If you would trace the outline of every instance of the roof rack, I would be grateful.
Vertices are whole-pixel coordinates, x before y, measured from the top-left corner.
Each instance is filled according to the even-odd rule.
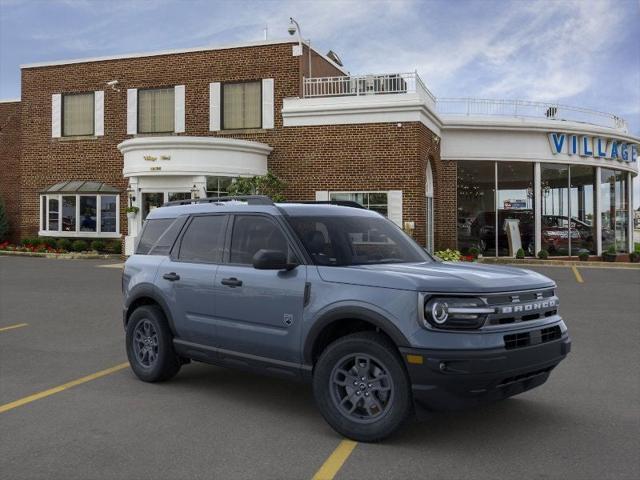
[[[245,202],[250,205],[268,205],[273,206],[274,204],[272,200],[268,197],[263,195],[247,195],[243,196],[208,197],[195,199],[188,199],[165,202],[162,206],[164,207],[169,206],[176,206],[193,204],[212,203],[221,203],[234,201],[241,202]]]
[[[328,200],[326,201],[307,201],[293,202],[291,203],[312,204],[321,204],[334,205],[350,207],[354,208],[365,209],[363,205],[357,202],[349,200]]]

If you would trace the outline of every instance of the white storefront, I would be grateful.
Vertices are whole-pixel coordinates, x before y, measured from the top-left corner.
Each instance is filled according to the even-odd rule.
[[[118,147],[124,157],[123,175],[129,180],[129,206],[137,207],[138,213],[128,215],[128,234],[125,238],[125,254],[130,255],[133,251],[136,238],[140,230],[144,219],[150,210],[159,206],[166,201],[205,197],[210,190],[211,184],[229,179],[246,176],[263,175],[267,173],[267,158],[272,149],[269,145],[252,141],[215,137],[152,136],[154,137],[139,137],[124,141]]]

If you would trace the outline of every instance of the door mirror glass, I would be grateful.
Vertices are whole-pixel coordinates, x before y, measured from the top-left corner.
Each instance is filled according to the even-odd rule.
[[[290,270],[298,266],[294,263],[289,263],[287,260],[287,256],[285,252],[278,250],[259,249],[253,257],[253,264],[254,268],[262,270]]]

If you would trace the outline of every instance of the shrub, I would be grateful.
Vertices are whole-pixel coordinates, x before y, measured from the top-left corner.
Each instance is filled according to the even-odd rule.
[[[122,244],[121,240],[113,240],[106,246],[106,250],[111,253],[116,254],[120,254],[122,250]]]
[[[525,252],[523,248],[519,248],[517,252],[516,253],[516,258],[519,259],[524,259],[525,257]]]
[[[580,261],[586,261],[588,260],[590,255],[588,251],[583,250],[578,253],[578,257]]]
[[[461,257],[461,253],[457,250],[445,249],[447,250],[439,251],[435,252],[435,255],[444,261],[460,261]]]
[[[38,237],[36,240],[38,245],[39,245],[52,248],[56,248],[57,244],[57,243],[56,239],[48,237]]]
[[[479,249],[475,247],[471,247],[468,251],[469,255],[473,257],[474,258],[478,258],[480,251]]]
[[[9,224],[6,212],[4,201],[0,197],[0,243],[6,240],[9,233]]]
[[[606,251],[607,254],[616,255],[617,253],[615,245],[609,245],[609,246]]]
[[[61,250],[70,251],[72,247],[72,241],[66,238],[62,238],[57,241],[57,243],[56,247]]]
[[[541,249],[538,253],[538,258],[544,260],[548,258],[549,254],[547,250],[545,249]]]
[[[87,250],[88,246],[86,241],[82,240],[74,240],[72,244],[72,250],[76,252],[82,252]]]
[[[629,256],[631,262],[636,263],[640,263],[640,252],[636,251],[632,252],[631,252]]]
[[[101,252],[105,250],[105,242],[101,240],[95,240],[91,242],[91,249],[96,251]]]
[[[30,246],[34,246],[38,244],[38,240],[30,237],[26,237],[21,240],[21,245],[25,247]]]

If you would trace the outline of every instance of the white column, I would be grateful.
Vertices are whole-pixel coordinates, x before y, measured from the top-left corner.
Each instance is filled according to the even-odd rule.
[[[630,253],[634,251],[634,243],[633,239],[634,231],[634,221],[633,198],[633,177],[631,172],[627,172],[627,177],[628,191],[627,193],[628,197],[627,202],[628,206],[627,210],[628,220],[628,252]]]
[[[541,184],[541,167],[539,162],[534,162],[534,222],[535,236],[534,257],[542,248],[542,229],[541,225],[542,209],[542,196],[543,194]]]
[[[131,177],[129,180],[129,187],[134,193],[135,201],[132,202],[132,206],[136,206],[140,209],[133,219],[127,219],[128,234],[125,238],[125,255],[132,255],[135,249],[135,245],[141,223],[142,212],[141,207],[142,203],[141,198],[141,194],[139,190],[138,179],[137,177]],[[127,205],[129,201],[127,198]]]
[[[602,253],[602,233],[601,210],[600,186],[601,178],[601,167],[596,167],[596,179],[594,187],[595,215],[594,223],[595,227],[596,243],[596,254],[600,256]]]

